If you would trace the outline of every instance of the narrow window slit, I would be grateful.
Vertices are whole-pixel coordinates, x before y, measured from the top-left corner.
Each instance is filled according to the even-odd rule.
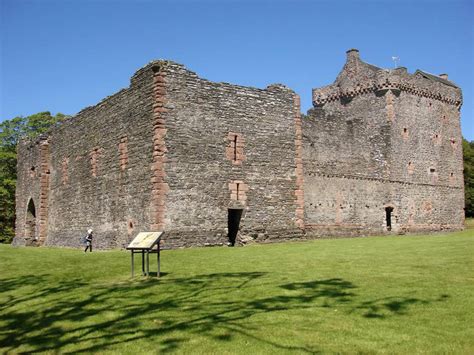
[[[234,136],[233,146],[234,150],[233,148],[234,152],[234,161],[237,161],[237,135]]]

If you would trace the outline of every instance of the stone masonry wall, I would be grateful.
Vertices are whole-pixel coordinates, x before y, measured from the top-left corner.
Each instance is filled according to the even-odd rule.
[[[90,226],[95,230],[95,246],[101,248],[124,247],[139,231],[162,230],[167,231],[164,244],[169,247],[225,244],[228,240],[228,223],[229,209],[239,209],[243,211],[238,238],[254,239],[260,241],[299,237],[303,234],[301,136],[301,125],[299,99],[292,91],[281,85],[273,85],[264,90],[208,81],[187,70],[181,65],[165,61],[156,61],[136,73],[130,87],[81,112],[48,134],[49,168],[47,196],[40,193],[41,179],[20,183],[18,191],[18,207],[25,209],[30,191],[34,191],[35,204],[48,203],[45,245],[78,246],[81,237]],[[20,147],[21,163],[18,170],[26,171],[29,165],[41,165],[40,150]],[[21,243],[25,226],[19,222],[16,242]],[[25,214],[18,213],[20,222],[25,220]]]
[[[273,85],[264,90],[208,81],[200,78],[180,65],[161,65],[160,71],[166,83],[166,112],[162,113],[165,126],[166,159],[164,169],[169,190],[166,194],[166,210],[164,220],[167,235],[164,243],[169,246],[206,245],[222,244],[227,243],[228,209],[243,209],[243,215],[240,224],[240,237],[253,238],[259,240],[287,238],[303,234],[297,223],[297,191],[295,149],[295,107],[294,92],[280,85]]]
[[[463,225],[463,188],[461,138],[459,115],[462,94],[458,88],[446,80],[418,71],[413,75],[408,74],[406,69],[384,70],[363,62],[359,59],[357,51],[349,51],[347,63],[333,85],[313,91],[315,108],[308,113],[308,119],[303,122],[305,183],[305,206],[306,228],[309,233],[320,235],[353,235],[391,232],[428,231],[447,229],[460,229]],[[387,229],[386,207],[393,209],[391,230]]]
[[[68,121],[34,141],[23,140],[18,147],[18,178],[16,196],[16,245],[49,245],[78,247],[88,227],[95,230],[95,246],[99,248],[124,247],[140,231],[165,231],[164,246],[169,247],[220,245],[228,243],[229,225],[232,229],[240,222],[236,242],[287,240],[324,235],[343,236],[461,229],[463,224],[463,168],[459,109],[462,102],[461,91],[444,76],[439,77],[419,71],[409,75],[404,67],[387,71],[361,61],[357,50],[349,50],[346,64],[333,85],[313,90],[313,107],[302,120],[298,95],[279,83],[260,89],[213,82],[200,78],[180,64],[162,60],[153,62],[136,72],[129,87],[80,112]],[[391,211],[391,228],[387,228],[387,211]]]
[[[48,166],[44,164],[48,157],[45,157],[47,141],[46,137],[40,137],[37,141],[33,142],[25,140],[21,141],[17,148],[18,157],[17,174],[16,203],[16,236],[13,242],[14,245],[39,245],[39,241],[40,235],[44,236],[45,216],[47,212],[44,199],[44,187],[42,194],[41,188],[50,177],[43,176],[48,172]],[[27,226],[27,212],[29,203],[34,206],[35,220],[34,226]],[[40,231],[40,204],[43,208],[42,217],[43,224]],[[28,229],[32,227],[32,231]]]
[[[17,213],[18,221],[15,241],[20,244],[24,230],[25,211],[28,198],[32,195],[37,209],[46,203],[49,209],[45,234],[41,235],[47,245],[80,247],[80,239],[86,232],[89,227],[93,228],[96,236],[94,246],[102,249],[125,246],[138,231],[149,230],[152,220],[152,212],[150,208],[151,192],[151,170],[153,146],[153,123],[152,118],[153,92],[153,73],[149,67],[137,72],[132,79],[130,88],[121,91],[107,98],[96,106],[86,108],[67,122],[51,131],[48,138],[50,154],[49,194],[46,201],[40,200],[39,191],[42,176],[44,186],[45,174],[31,179],[27,173],[30,165],[39,166],[38,148],[41,144],[32,143],[19,146],[19,183],[17,191]]]

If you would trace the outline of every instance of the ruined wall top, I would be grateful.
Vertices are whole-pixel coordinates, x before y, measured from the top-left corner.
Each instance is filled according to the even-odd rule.
[[[160,59],[156,59],[139,68],[131,77],[129,86],[121,89],[111,95],[107,96],[97,103],[93,105],[84,108],[75,114],[67,118],[59,125],[55,125],[51,127],[39,137],[32,138],[26,137],[21,137],[19,144],[26,145],[38,144],[42,141],[48,139],[48,137],[54,134],[58,128],[65,129],[70,125],[73,125],[84,116],[92,113],[96,110],[115,102],[119,103],[122,97],[128,93],[132,89],[144,83],[144,77],[148,76],[151,80],[154,72],[163,71],[173,75],[199,79],[202,82],[214,87],[218,86],[225,90],[233,91],[236,87],[245,90],[273,93],[286,92],[294,93],[294,91],[283,84],[277,83],[270,84],[264,89],[249,86],[245,86],[223,82],[214,82],[201,77],[197,74],[189,69],[184,65],[170,60]]]
[[[389,89],[399,91],[403,91],[423,97],[427,97],[460,107],[462,104],[462,94],[460,88],[455,84],[448,80],[447,74],[441,74],[438,76],[419,70],[412,74],[408,73],[406,68],[400,67],[393,69],[384,69],[365,62],[361,60],[357,49],[351,49],[347,51],[347,59],[345,65],[333,84],[320,88],[313,89],[313,105],[316,107],[324,105],[325,103],[338,100],[344,97],[350,98],[361,94]]]

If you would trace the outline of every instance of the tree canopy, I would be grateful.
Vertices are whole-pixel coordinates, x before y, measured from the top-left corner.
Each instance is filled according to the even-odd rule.
[[[466,217],[474,217],[474,141],[469,142],[463,138],[463,146],[464,168],[464,173],[465,195],[465,211]]]

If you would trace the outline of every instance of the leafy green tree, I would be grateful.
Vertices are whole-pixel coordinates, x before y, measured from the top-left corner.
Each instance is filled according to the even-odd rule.
[[[54,116],[49,112],[42,112],[26,117],[17,117],[0,123],[0,221],[0,243],[11,242],[14,235],[15,213],[15,203],[16,169],[17,158],[16,153],[16,147],[21,137],[25,136],[31,138],[46,132],[49,128],[63,121],[67,116],[63,114],[59,113]]]
[[[465,209],[466,217],[474,217],[474,141],[469,142],[463,138],[463,146],[464,168],[464,173],[465,195]]]

